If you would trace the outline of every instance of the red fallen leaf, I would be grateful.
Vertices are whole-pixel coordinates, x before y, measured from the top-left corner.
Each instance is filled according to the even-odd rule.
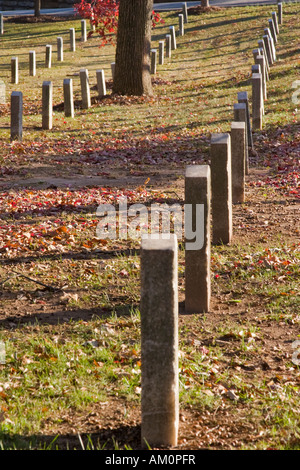
[[[128,270],[127,272],[124,268],[123,270],[119,272],[119,275],[123,277],[128,277],[129,275]]]

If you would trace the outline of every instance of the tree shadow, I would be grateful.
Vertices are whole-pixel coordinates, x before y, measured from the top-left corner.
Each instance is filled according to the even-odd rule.
[[[96,432],[88,433],[49,435],[37,434],[28,436],[17,434],[10,435],[1,433],[0,438],[3,450],[17,449],[20,450],[103,450],[107,451],[112,450],[120,450],[124,449],[129,450],[142,450],[141,439],[141,425],[136,425],[132,426],[128,425],[121,425],[117,427],[104,427]]]

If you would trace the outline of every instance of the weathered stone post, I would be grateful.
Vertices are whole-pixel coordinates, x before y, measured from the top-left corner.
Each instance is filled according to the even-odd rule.
[[[263,49],[263,53],[265,58],[266,69],[267,73],[267,78],[269,81],[269,76],[270,66],[266,49],[264,40],[262,39],[260,40],[258,40],[258,45],[259,49]]]
[[[213,244],[230,244],[232,237],[232,191],[231,168],[231,143],[230,134],[226,133],[221,134],[212,134],[211,139],[211,162],[212,194],[212,222]]]
[[[211,205],[211,173],[209,165],[192,165],[187,167],[185,177],[185,313],[199,313],[208,312],[210,308],[211,288],[210,255],[211,236],[210,231]]]
[[[155,49],[151,49],[151,68],[150,70],[151,74],[156,74],[157,57],[157,50]]]
[[[256,58],[259,53],[259,49],[254,49],[252,50],[254,61],[255,63],[256,59]]]
[[[270,39],[268,35],[264,35],[263,38],[264,43],[266,51],[268,61],[269,65],[269,66],[273,65],[274,61],[273,60],[273,55],[271,49],[271,44]]]
[[[251,146],[249,145],[248,130],[249,125],[247,124],[248,120],[248,118],[250,122],[250,117],[249,102],[247,107],[247,102],[242,101],[241,102],[235,103],[234,106],[234,122],[245,122],[246,124],[246,131],[245,129],[246,137],[246,142],[248,142],[248,146],[246,146],[245,168],[245,172],[248,176],[249,172],[249,148],[253,148],[253,144],[252,131],[251,132]],[[248,107],[248,111],[247,110]]]
[[[162,39],[160,42],[159,40],[159,65],[163,65],[164,63],[164,51],[165,43]]]
[[[250,113],[250,107],[249,103],[248,94],[247,92],[238,92],[237,96],[238,98],[238,104],[245,104],[246,108],[245,107],[246,113],[246,129],[245,133],[246,145],[246,163],[248,159],[248,148],[254,149],[253,148],[253,144],[252,131]],[[240,111],[236,110],[238,111],[234,111],[234,114],[236,114],[237,118],[242,120],[239,122],[244,122],[243,120],[243,116],[240,116]],[[248,164],[245,165],[248,166]]]
[[[115,62],[114,62],[112,63],[111,64],[111,69],[112,79],[114,79],[115,71]]]
[[[52,45],[46,45],[45,63],[45,65],[46,68],[51,68],[52,56]]]
[[[271,53],[273,61],[273,64],[276,60],[276,51],[274,42],[269,28],[265,28],[264,31],[265,35],[267,35],[269,39]]]
[[[166,35],[166,58],[171,58],[171,49],[172,51],[171,44],[171,35]]]
[[[187,24],[188,22],[188,15],[187,4],[188,3],[184,2],[182,8],[183,13],[184,17],[184,23]]]
[[[31,76],[35,76],[36,74],[36,55],[35,51],[29,51],[29,75]]]
[[[18,65],[18,57],[12,57],[11,60],[11,83],[14,84],[18,84],[19,80]]]
[[[57,40],[57,60],[60,62],[64,61],[63,60],[63,39],[62,37],[58,37]]]
[[[170,26],[169,28],[171,37],[171,49],[174,50],[177,48],[176,41],[176,35],[175,28],[174,26]]]
[[[261,66],[258,64],[254,64],[256,65],[252,65],[252,74],[258,73],[256,74],[261,74],[262,78],[261,87],[261,92],[262,96],[261,99],[262,111],[262,115],[264,115],[264,100],[263,83],[263,75],[261,70]]]
[[[277,15],[275,11],[272,12],[272,17],[276,32],[277,36],[279,33],[279,29]]]
[[[63,83],[64,101],[64,112],[66,117],[74,117],[74,109],[73,88],[73,83],[72,79],[64,79]]]
[[[81,22],[81,40],[82,42],[86,42],[87,40],[87,33],[86,20],[82,19]]]
[[[3,80],[0,80],[0,104],[6,104],[6,86]]]
[[[96,72],[97,88],[99,97],[102,97],[106,95],[106,86],[104,70],[102,69],[100,70],[96,70]]]
[[[267,98],[267,90],[266,77],[266,73],[265,60],[263,55],[257,55],[256,58],[256,65],[257,63],[260,67],[260,68],[262,75],[262,84],[263,96],[263,100],[266,100]]]
[[[82,105],[83,109],[88,109],[91,105],[90,91],[89,82],[88,70],[86,69],[81,69],[80,72],[81,95],[82,97]]]
[[[141,250],[141,301],[140,305],[141,323],[141,438],[143,446],[177,446],[179,419],[179,395],[178,372],[178,280],[177,237],[173,233],[168,241],[160,236],[154,239],[142,239]]]
[[[71,52],[75,52],[76,50],[76,43],[75,32],[75,28],[71,28],[69,29],[70,45],[70,50]]]
[[[269,19],[268,21],[269,25],[269,29],[271,33],[274,43],[275,45],[278,42],[277,37],[277,36],[274,24],[273,19]]]
[[[281,2],[279,3],[278,4],[278,24],[282,25],[283,23],[283,6]]]
[[[16,140],[22,140],[23,130],[23,96],[22,92],[13,91],[11,94],[11,120],[10,127],[11,137],[11,141]]]
[[[179,14],[178,16],[179,22],[179,35],[182,36],[184,35],[184,18],[183,14]]]
[[[252,74],[252,123],[253,129],[262,129],[262,114],[263,110],[262,103],[262,77],[261,73],[256,73]]]
[[[50,81],[44,81],[42,87],[42,129],[48,130],[52,129],[53,117],[53,89],[52,82]]]
[[[245,195],[244,188],[245,184],[246,142],[245,138],[246,134],[246,126],[244,122],[231,122],[231,161],[232,183],[232,203],[243,203],[245,199]]]

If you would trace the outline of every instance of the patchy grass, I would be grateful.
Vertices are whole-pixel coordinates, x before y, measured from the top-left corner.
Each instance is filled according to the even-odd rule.
[[[112,45],[99,50],[97,37],[80,43],[80,21],[74,19],[48,23],[26,24],[8,22],[0,46],[2,76],[7,88],[7,98],[13,89],[24,93],[24,141],[9,142],[10,105],[1,105],[0,210],[0,340],[5,344],[6,362],[0,366],[0,442],[4,449],[140,449],[140,391],[139,240],[99,240],[96,236],[98,204],[113,203],[117,209],[122,197],[126,196],[129,203],[184,202],[184,172],[186,165],[209,163],[210,134],[216,132],[229,132],[238,91],[251,91],[250,80],[252,53],[273,10],[268,6],[216,10],[191,16],[184,37],[177,38],[178,48],[153,77],[155,98],[112,96],[110,64],[115,56]],[[298,113],[292,100],[292,83],[299,78],[297,4],[285,4],[277,51],[278,60],[271,69],[263,131],[254,133],[255,149],[250,155],[250,171],[246,183],[246,203],[234,205],[234,238],[232,246],[212,246],[212,302],[210,312],[204,315],[184,315],[184,248],[179,242],[179,290],[180,408],[179,449],[299,449],[299,368],[292,360],[293,344],[299,336],[299,231],[298,224],[299,130]],[[48,132],[41,130],[41,83],[50,78],[54,85],[54,128]],[[77,112],[74,119],[64,118],[62,83],[67,76],[73,77]],[[93,104],[89,110],[82,110],[78,73],[83,66],[89,70]],[[164,13],[166,24],[153,30],[153,44],[164,38],[169,26],[178,22],[176,13]],[[109,95],[102,99],[97,98],[95,70],[105,69]],[[10,85],[10,56],[20,57],[20,84]],[[28,57],[31,49],[36,49],[38,65],[36,77],[28,77]],[[55,58],[57,36],[64,37],[65,61],[59,64]],[[72,26],[77,30],[77,52],[68,52],[68,31]],[[53,65],[50,71],[43,67],[46,44],[53,44]]]

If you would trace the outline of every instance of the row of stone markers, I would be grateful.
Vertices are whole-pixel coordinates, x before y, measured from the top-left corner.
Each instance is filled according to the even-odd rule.
[[[11,84],[19,84],[19,74],[18,57],[11,57]],[[33,50],[29,52],[29,76],[36,76],[36,52]],[[59,36],[57,39],[57,62],[64,62],[64,44],[63,37]],[[52,64],[52,45],[48,44],[45,48],[45,60],[44,64],[45,68],[51,68]],[[72,52],[76,51],[76,41],[75,28],[70,28],[69,32],[70,42],[70,51]],[[87,33],[86,20],[81,20],[81,41],[86,43],[87,39]],[[3,26],[3,19],[2,21],[2,28]]]
[[[176,41],[176,35],[175,26],[170,26],[170,34],[166,35],[166,57],[171,58],[171,50],[177,48]],[[11,84],[19,84],[19,76],[18,57],[11,57]],[[179,15],[179,29],[178,33],[180,36],[184,35],[184,23],[188,22],[187,4],[183,3],[183,13]],[[34,50],[29,52],[29,76],[36,76],[36,53]],[[64,62],[64,44],[63,37],[59,36],[57,39],[57,62]],[[48,44],[45,50],[45,68],[51,68],[52,62],[52,45]],[[70,28],[69,33],[69,47],[71,52],[76,51],[76,43],[75,28]],[[151,49],[151,73],[156,74],[157,53],[157,49]],[[81,21],[81,42],[86,42],[88,37],[87,30],[87,21],[83,19]],[[159,63],[161,66],[164,62],[164,41],[159,41]],[[4,34],[3,19],[3,15],[0,15],[0,28],[2,32],[1,34]],[[112,65],[112,73],[113,71],[113,63]]]
[[[268,21],[268,27],[264,28],[264,34],[262,39],[258,40],[258,48],[253,50],[253,55],[255,64],[252,67],[252,123],[253,129],[262,129],[263,121],[263,116],[265,112],[264,104],[267,99],[267,83],[269,79],[271,66],[273,65],[276,60],[276,45],[278,41],[279,27],[282,23],[283,18],[282,3],[278,3],[278,19],[275,11],[272,12],[272,16]]]
[[[170,234],[168,241],[165,235],[158,238],[142,239],[141,250],[141,336],[142,392],[141,401],[142,415],[141,438],[143,444],[147,443],[151,446],[177,446],[179,415],[178,328],[178,269],[177,238],[175,234]],[[211,244],[230,244],[232,237],[232,203],[243,203],[245,197],[244,190],[245,176],[249,171],[248,151],[253,145],[248,96],[247,92],[238,92],[238,102],[234,106],[234,120],[231,124],[230,133],[213,134],[211,138],[211,165],[194,165],[186,168],[185,179],[185,205],[191,204],[194,213],[201,204],[204,210],[203,223],[203,244],[200,250],[185,250],[185,313],[203,313],[209,311],[211,291],[210,252]],[[279,30],[278,23],[282,24],[282,4],[278,3],[278,22],[276,13],[274,12],[258,49],[254,52],[256,68],[252,72],[252,128],[261,128],[261,122],[258,118],[258,114],[263,112],[263,102],[266,97],[266,82],[270,68],[276,58],[275,46]],[[210,223],[212,219],[212,242],[210,232]]]
[[[16,91],[11,94],[11,140],[22,140],[23,134],[23,97],[22,93]],[[51,81],[44,81],[42,85],[42,129],[51,131],[53,123],[53,85]],[[65,117],[74,117],[74,108],[73,83],[72,79],[63,79],[64,108]],[[89,74],[87,69],[81,69],[79,74],[80,78],[81,96],[83,109],[89,109],[91,105],[91,100],[89,78]],[[171,50],[177,49],[176,38],[176,31],[174,26],[170,26],[170,34],[166,34],[166,57],[171,58]],[[100,98],[106,95],[106,83],[103,69],[96,71],[96,76],[98,96]],[[17,85],[19,80],[18,57],[11,58],[11,82]],[[183,13],[179,15],[179,34],[184,35],[184,23],[188,23],[187,4],[183,3]],[[36,76],[36,56],[35,51],[29,51],[29,72],[30,76]],[[46,45],[45,68],[51,68],[52,58],[52,45]],[[57,37],[57,61],[63,61],[63,37]],[[151,50],[151,74],[156,73],[156,65],[157,59],[156,50]],[[75,37],[75,28],[70,28],[70,50],[74,52],[76,48]],[[165,45],[164,41],[159,41],[159,65],[164,63],[164,53]],[[86,20],[81,20],[81,41],[85,42],[87,38]],[[114,78],[115,63],[111,63],[111,70],[112,78]]]

